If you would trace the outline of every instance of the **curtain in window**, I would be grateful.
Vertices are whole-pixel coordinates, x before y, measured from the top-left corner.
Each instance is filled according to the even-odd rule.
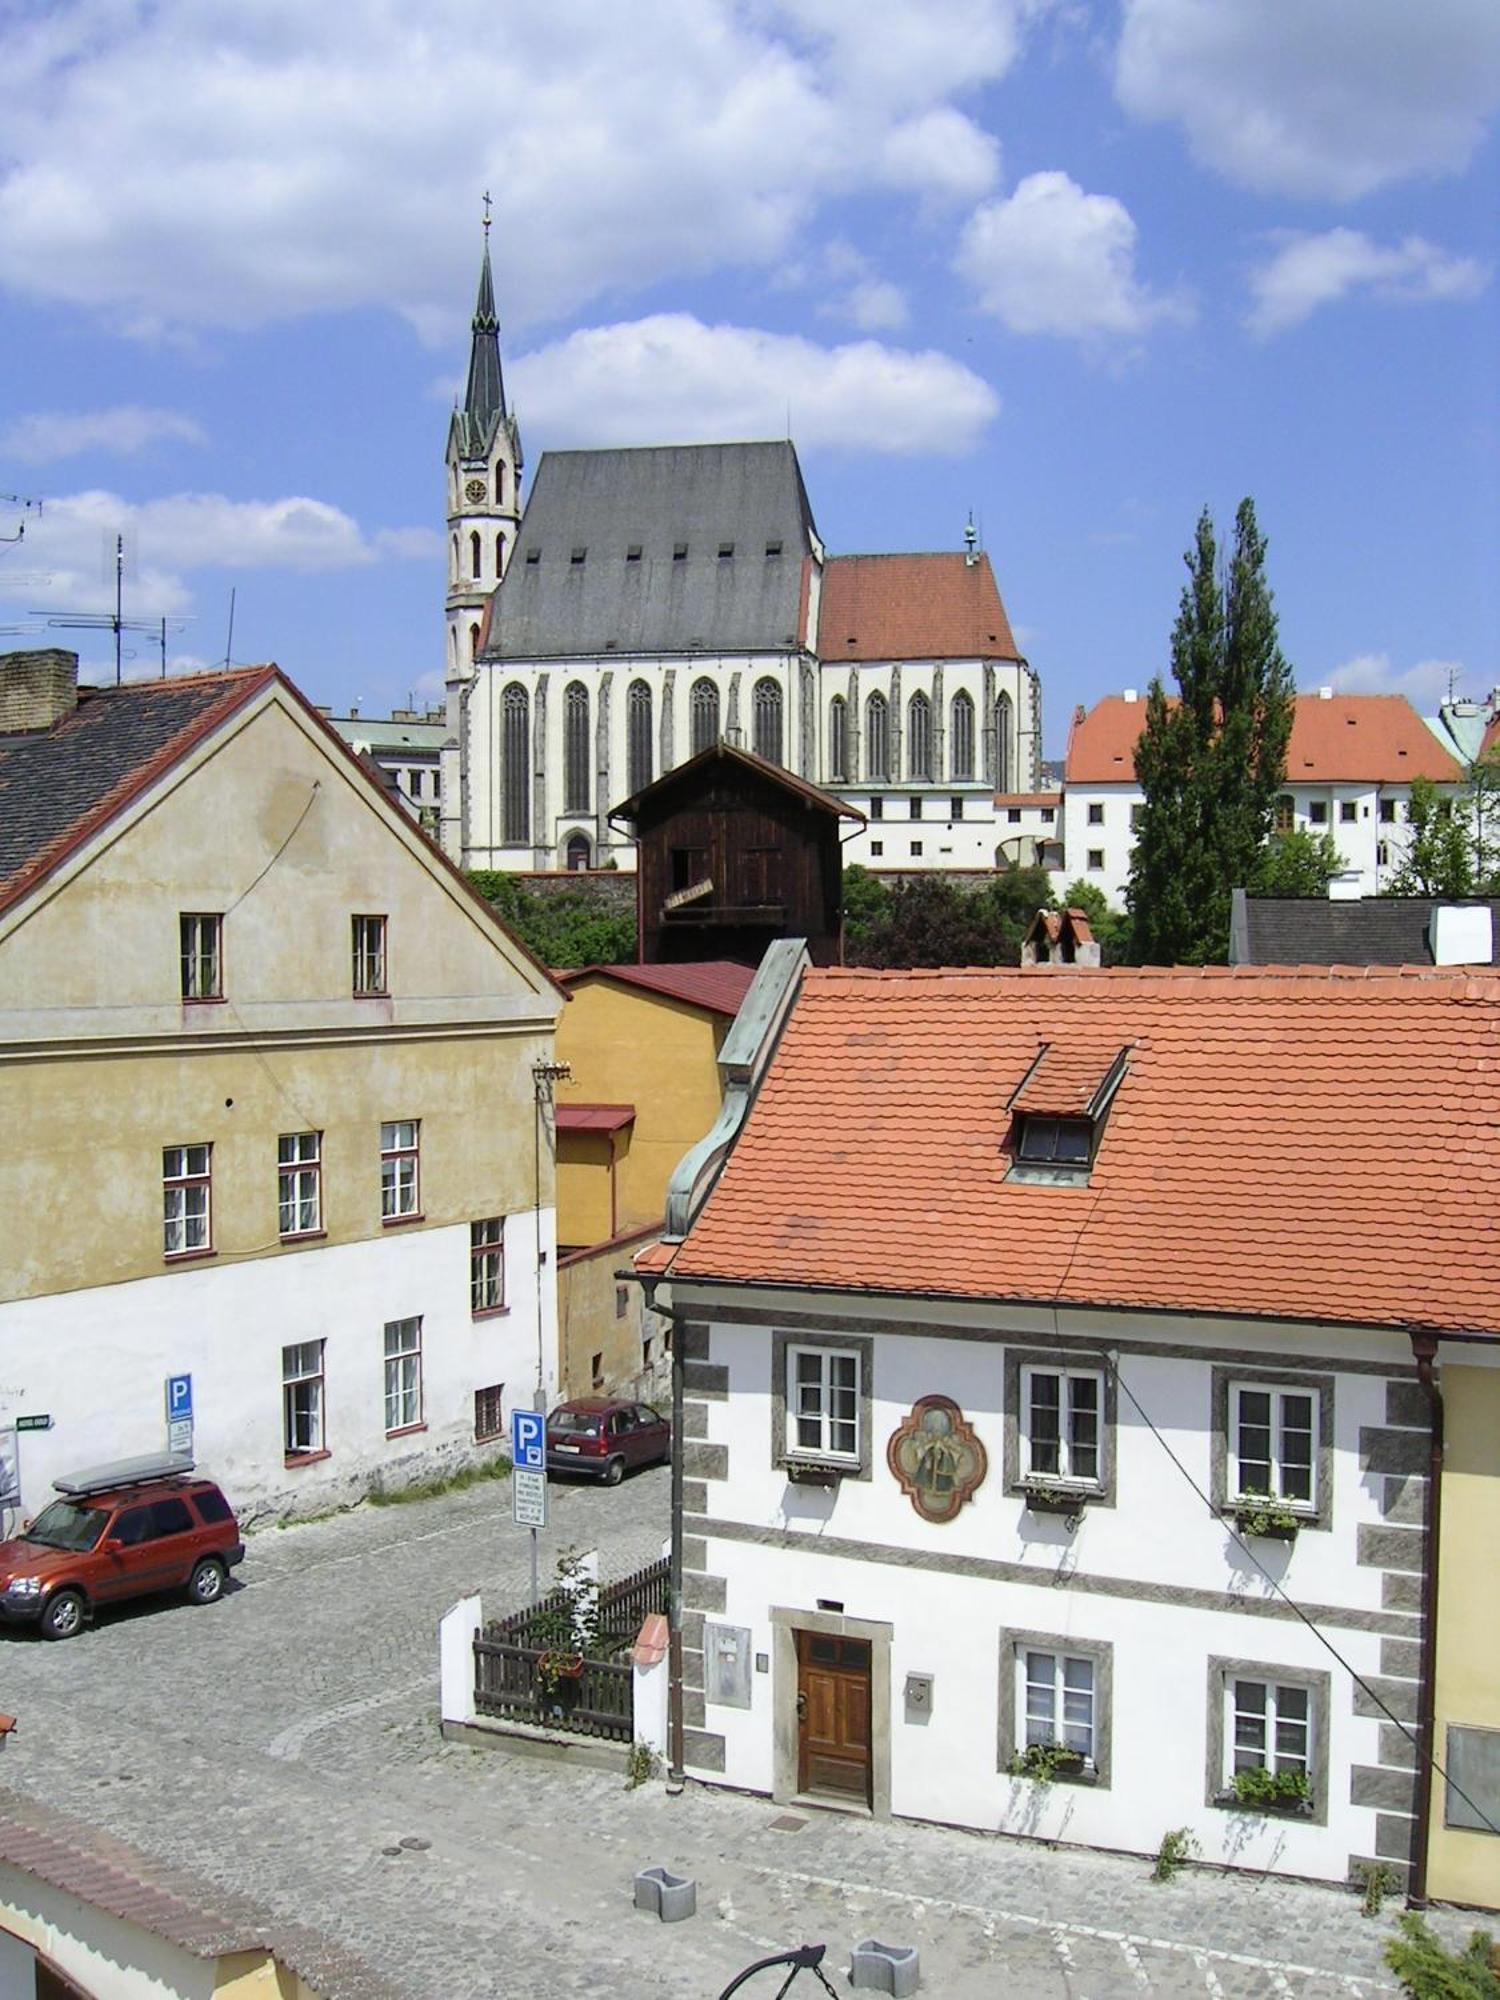
[[[691,749],[693,756],[712,747],[720,739],[720,699],[718,687],[713,681],[705,677],[693,683],[690,698]]]
[[[907,713],[907,751],[908,777],[913,780],[932,780],[932,715],[930,701],[924,693],[918,692],[911,697]]]
[[[627,791],[632,796],[652,783],[654,766],[653,749],[653,701],[651,689],[644,681],[637,680],[631,683],[627,696]]]
[[[843,696],[834,696],[830,702],[828,741],[828,775],[831,782],[842,782],[848,779],[848,717],[847,704]]]
[[[590,808],[590,700],[587,688],[579,681],[568,685],[564,700],[564,812],[587,813]]]
[[[780,685],[769,677],[756,682],[753,695],[754,747],[757,755],[770,762],[780,764],[783,760],[783,699]]]
[[[514,682],[505,689],[502,700],[503,839],[508,844],[523,844],[530,840],[529,790],[530,780],[530,698],[525,688]]]
[[[870,696],[866,705],[866,778],[884,780],[889,778],[889,751],[890,739],[888,703],[883,695],[877,692]]]
[[[971,780],[974,775],[974,704],[968,693],[960,691],[952,701],[950,741],[951,775],[953,780]]]
[[[1002,692],[997,698],[995,705],[995,776],[997,793],[1007,793],[1013,791],[1014,754],[1012,704],[1009,695]]]

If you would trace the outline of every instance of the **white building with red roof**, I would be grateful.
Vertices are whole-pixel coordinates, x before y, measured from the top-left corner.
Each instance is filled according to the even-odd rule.
[[[1463,782],[1463,765],[1403,696],[1338,694],[1328,687],[1298,696],[1287,758],[1286,786],[1278,807],[1277,830],[1299,829],[1332,836],[1344,865],[1332,888],[1337,896],[1377,895],[1387,889],[1404,856],[1411,782],[1419,776],[1449,787]],[[1067,745],[1062,816],[1063,860],[1057,871],[1058,887],[1079,879],[1098,887],[1115,907],[1123,907],[1143,793],[1135,775],[1134,750],[1146,721],[1146,700],[1134,689],[1076,710]]]
[[[1442,1461],[1441,1387],[1454,1417],[1500,1405],[1500,1237],[1483,1223],[1500,1195],[1493,1067],[1500,980],[1459,972],[1073,971],[1057,967],[942,972],[806,971],[755,1100],[716,1178],[703,1148],[685,1160],[668,1207],[677,1234],[641,1261],[674,1315],[683,1394],[680,1765],[695,1777],[802,1803],[1150,1855],[1168,1828],[1186,1827],[1206,1863],[1341,1882],[1380,1862],[1401,1879],[1434,1838],[1469,1841],[1478,1883],[1500,1793],[1471,1761],[1464,1796],[1418,1782],[1431,1751],[1458,1761],[1497,1719],[1468,1577],[1448,1564],[1438,1598],[1431,1468]],[[1496,1454],[1466,1440],[1443,1532],[1477,1535]]]

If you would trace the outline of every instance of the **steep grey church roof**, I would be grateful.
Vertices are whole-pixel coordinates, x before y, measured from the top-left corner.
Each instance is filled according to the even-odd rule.
[[[475,311],[471,326],[471,353],[463,407],[453,413],[452,426],[458,434],[459,455],[466,460],[477,461],[487,456],[497,425],[515,423],[507,412],[499,340],[499,324],[495,305],[488,238],[486,233]]]
[[[493,599],[481,657],[516,660],[616,653],[649,655],[782,649],[812,642],[804,630],[803,563],[816,532],[795,451],[787,441],[545,453],[540,461],[510,565]]]

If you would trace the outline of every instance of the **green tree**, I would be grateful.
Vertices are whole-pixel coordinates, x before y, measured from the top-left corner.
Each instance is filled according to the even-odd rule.
[[[546,966],[560,970],[590,965],[634,962],[638,937],[634,909],[620,910],[586,889],[567,889],[547,894],[530,888],[515,875],[506,871],[474,870],[469,879],[526,947]]]
[[[1200,515],[1172,640],[1172,669],[1179,693],[1169,702],[1160,677],[1153,680],[1134,761],[1144,797],[1127,894],[1134,957],[1153,963],[1213,963],[1227,957],[1231,890],[1250,882],[1282,787],[1294,706],[1293,675],[1279,648],[1273,600],[1264,572],[1266,547],[1248,497],[1238,508],[1227,571],[1220,575],[1213,523],[1207,509]]]
[[[1448,1953],[1419,1915],[1409,1912],[1399,1919],[1401,1935],[1388,1940],[1384,1949],[1387,1962],[1400,1980],[1404,1992],[1418,2000],[1500,2000],[1500,1956],[1489,1934],[1478,1930],[1472,1933],[1465,1951]]]
[[[1106,965],[1129,963],[1131,922],[1128,915],[1113,908],[1098,885],[1081,878],[1068,885],[1058,900],[1059,907],[1081,909],[1101,950],[1101,962]]]
[[[1247,887],[1257,896],[1288,898],[1326,898],[1330,882],[1345,866],[1333,836],[1325,830],[1316,833],[1306,828],[1295,828],[1274,835],[1258,855]]]
[[[977,890],[939,873],[922,874],[888,887],[863,869],[851,868],[845,872],[845,955],[849,964],[882,969],[976,965],[1019,964],[1021,938],[1038,908],[1052,907],[1052,896],[1045,871],[1036,868],[1000,870]]]
[[[1408,811],[1410,834],[1403,858],[1388,888],[1392,895],[1455,898],[1469,897],[1476,892],[1475,852],[1472,844],[1471,815],[1465,798],[1442,793],[1433,781],[1419,776],[1412,781]]]
[[[845,956],[849,963],[858,964],[866,962],[860,955],[867,947],[878,930],[888,919],[890,890],[879,876],[860,864],[851,864],[844,870],[842,884]]]

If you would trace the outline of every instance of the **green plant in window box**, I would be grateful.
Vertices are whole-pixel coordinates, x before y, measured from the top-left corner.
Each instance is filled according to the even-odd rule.
[[[1230,1788],[1232,1795],[1239,1804],[1257,1811],[1274,1810],[1290,1811],[1311,1810],[1312,1792],[1307,1774],[1296,1767],[1273,1771],[1263,1767],[1251,1767],[1235,1772]]]
[[[1031,1743],[1014,1755],[1008,1768],[1010,1775],[1029,1779],[1041,1784],[1048,1784],[1058,1777],[1076,1776],[1084,1771],[1086,1760],[1082,1753],[1060,1743]]]
[[[1089,1499],[1097,1497],[1095,1489],[1033,1479],[1025,1483],[1023,1491],[1027,1508],[1035,1513],[1069,1516],[1081,1515]]]
[[[1241,1496],[1235,1507],[1235,1524],[1241,1534],[1264,1539],[1295,1540],[1301,1521],[1300,1517],[1283,1503],[1268,1494],[1250,1492]]]

